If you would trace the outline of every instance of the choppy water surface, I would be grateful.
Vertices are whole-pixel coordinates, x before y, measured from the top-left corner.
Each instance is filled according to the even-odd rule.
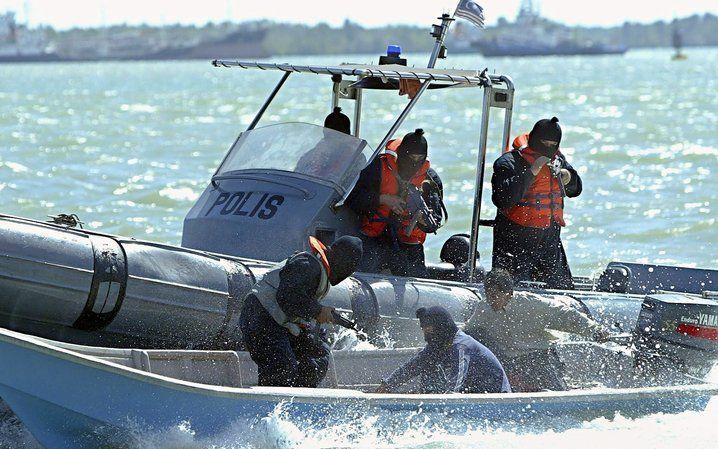
[[[247,125],[280,75],[213,67],[207,62],[0,65],[0,212],[41,219],[50,214],[76,212],[91,228],[111,233],[176,244],[180,242],[183,218],[237,134]],[[557,115],[564,129],[563,150],[584,178],[584,195],[567,203],[568,223],[563,237],[574,274],[591,275],[611,260],[667,263],[710,268],[718,268],[716,224],[718,204],[718,48],[691,50],[687,61],[671,62],[669,50],[633,51],[623,56],[487,60],[475,55],[454,56],[444,65],[465,68],[488,68],[512,76],[517,86],[513,132],[527,132],[537,119]],[[637,445],[647,447],[714,447],[718,437],[714,423],[718,413],[714,402],[705,412],[643,418],[591,421],[569,432],[526,433],[476,428],[462,436],[451,437],[437,430],[419,428],[404,435],[381,435],[347,443],[342,430],[301,429],[277,416],[269,423],[279,436],[273,447],[423,447],[608,447]],[[482,94],[477,90],[431,91],[417,107],[401,133],[420,127],[426,129],[431,159],[443,177],[451,220],[436,236],[430,236],[427,244],[433,257],[450,234],[469,230]],[[264,123],[288,120],[321,123],[329,108],[329,84],[324,77],[294,76],[267,115]],[[375,146],[406,99],[372,91],[365,96],[364,137]],[[151,435],[144,439],[147,448],[245,447],[240,432],[211,441],[194,441],[190,425],[174,430],[175,440]],[[4,422],[0,447],[37,446],[10,423]],[[285,58],[300,63],[371,62],[373,56]],[[490,161],[499,156],[499,121],[492,125]],[[490,168],[485,183],[483,215],[492,216],[495,209],[488,203]],[[490,255],[491,231],[482,229],[481,251]],[[425,65],[426,55],[410,55],[410,63]],[[371,429],[374,423],[360,423]]]
[[[170,243],[180,243],[183,216],[206,185],[211,174],[238,133],[248,124],[279,75],[236,69],[212,68],[207,61],[0,66],[0,201],[2,212],[41,219],[50,213],[75,212],[94,229]],[[564,129],[563,149],[584,178],[584,195],[567,203],[569,225],[563,234],[574,273],[588,275],[612,260],[663,262],[702,267],[717,267],[716,235],[718,164],[718,49],[692,50],[687,61],[671,62],[669,50],[630,52],[624,57],[491,59],[464,55],[443,62],[455,67],[486,67],[512,76],[517,85],[514,132],[529,130],[536,119],[557,114]],[[421,126],[427,130],[431,158],[445,181],[451,222],[427,243],[435,254],[448,235],[469,229],[480,110],[480,90],[459,89],[452,91],[432,91],[419,106],[402,132]],[[324,77],[294,76],[266,118],[270,121],[291,120],[321,123],[329,105],[329,88]],[[375,146],[406,99],[370,91],[363,121],[366,139]],[[372,61],[372,56],[288,58],[298,62]],[[495,124],[490,160],[498,156],[500,128]],[[491,230],[484,230],[480,247],[487,256],[490,252]],[[494,208],[485,200],[483,214],[493,216]],[[415,54],[410,60],[422,65],[427,57]]]

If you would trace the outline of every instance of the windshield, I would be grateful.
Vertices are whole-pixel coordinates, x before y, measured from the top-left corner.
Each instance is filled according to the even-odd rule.
[[[272,169],[304,174],[335,183],[346,190],[359,172],[365,165],[373,151],[364,140],[324,127],[303,123],[281,123],[244,132],[230,150],[229,154],[217,171],[217,175],[241,170],[256,169]]]

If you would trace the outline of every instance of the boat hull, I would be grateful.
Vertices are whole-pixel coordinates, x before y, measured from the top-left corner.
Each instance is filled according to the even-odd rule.
[[[703,409],[713,395],[718,394],[718,386],[696,385],[610,390],[523,394],[447,395],[376,395],[353,390],[269,388],[233,388],[195,383],[144,372],[61,348],[15,332],[0,329],[0,355],[10,369],[0,370],[0,394],[39,442],[49,449],[94,448],[122,443],[131,444],[133,436],[170,429],[185,424],[190,426],[196,437],[201,438],[220,434],[243,422],[250,424],[273,414],[279,406],[291,422],[311,422],[314,427],[348,419],[390,415],[395,418],[388,421],[408,425],[412,419],[431,420],[465,429],[471,423],[485,422],[536,424],[557,417],[576,417],[576,423],[599,416],[612,416],[617,413],[627,416]]]

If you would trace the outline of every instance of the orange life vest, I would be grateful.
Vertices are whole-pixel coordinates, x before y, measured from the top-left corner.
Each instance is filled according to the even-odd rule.
[[[326,253],[327,248],[320,240],[313,236],[309,236],[309,245],[312,252],[321,262],[327,272],[327,276],[331,276],[331,270]]]
[[[385,153],[378,156],[381,163],[381,178],[379,194],[399,195],[399,188],[397,158],[396,151],[401,143],[401,139],[394,139],[387,144]],[[378,237],[385,231],[392,214],[391,210],[388,205],[380,204],[377,210],[361,218],[361,232],[370,237]],[[408,244],[423,244],[427,235],[417,225],[408,236],[404,229],[411,224],[411,216],[407,210],[401,217],[395,217],[397,224],[396,235],[400,242]],[[420,168],[408,182],[420,189],[431,163],[427,159]]]
[[[552,174],[547,163],[540,170],[521,201],[512,207],[502,210],[503,214],[513,222],[522,226],[538,228],[548,228],[553,220],[561,226],[565,226],[563,215],[564,204],[560,189],[559,182]],[[531,166],[540,155],[528,146],[528,134],[517,136],[513,143],[513,149],[508,151],[517,151]]]

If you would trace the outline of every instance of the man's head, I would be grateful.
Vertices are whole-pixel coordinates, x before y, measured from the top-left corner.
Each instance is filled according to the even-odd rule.
[[[449,312],[443,306],[434,306],[426,308],[423,307],[416,310],[416,316],[419,320],[424,335],[425,341],[429,344],[444,346],[451,344],[457,331],[459,330]]]
[[[494,311],[503,310],[513,296],[513,280],[509,272],[503,269],[495,268],[488,273],[484,281],[484,285],[487,299],[487,301]]]
[[[350,127],[350,119],[346,115],[342,113],[340,107],[335,107],[332,113],[329,114],[325,119],[324,123],[324,127],[338,131],[347,134],[351,134]]]
[[[528,143],[530,148],[547,157],[552,158],[558,151],[562,136],[562,131],[557,118],[538,120],[529,135],[529,141]]]
[[[428,149],[428,144],[423,135],[424,131],[420,128],[412,132],[405,135],[396,151],[397,155],[397,163],[399,174],[403,179],[407,180],[414,176],[414,175],[424,163],[427,157]]]
[[[356,269],[361,259],[363,250],[362,246],[362,242],[359,238],[351,236],[342,236],[326,249],[326,253],[327,259],[331,268],[329,278],[331,285],[337,285],[352,274]]]

